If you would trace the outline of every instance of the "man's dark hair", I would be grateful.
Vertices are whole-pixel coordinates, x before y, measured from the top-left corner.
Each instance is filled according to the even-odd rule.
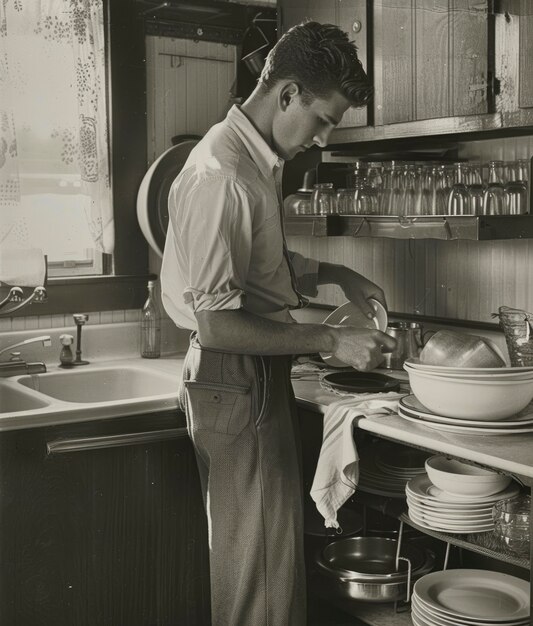
[[[372,98],[373,89],[357,55],[357,49],[354,43],[350,41],[347,34],[336,26],[309,21],[292,27],[280,39],[268,55],[259,82],[269,92],[278,80],[291,79],[301,87],[303,102],[308,105],[314,98],[325,98],[334,91],[338,91],[354,106],[363,106]]]

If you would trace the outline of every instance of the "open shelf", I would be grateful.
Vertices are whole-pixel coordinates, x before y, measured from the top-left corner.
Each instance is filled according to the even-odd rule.
[[[478,240],[515,239],[533,238],[533,215],[493,216],[368,216],[335,215],[323,216],[302,215],[285,217],[285,235],[295,236],[300,235],[321,237],[328,236],[377,237],[401,239]]]
[[[519,558],[499,547],[499,542],[492,532],[482,533],[471,533],[462,535],[450,534],[434,530],[421,526],[410,519],[406,511],[407,506],[404,498],[393,498],[375,495],[357,489],[353,500],[365,505],[384,514],[395,517],[424,534],[459,547],[529,570],[531,565],[529,559]]]
[[[467,549],[474,552],[529,570],[531,562],[527,559],[516,557],[498,547],[498,540],[492,532],[478,533],[471,533],[462,535],[448,534],[444,532],[436,531],[419,525],[411,520],[407,513],[402,513],[398,519],[428,535],[461,548]]]

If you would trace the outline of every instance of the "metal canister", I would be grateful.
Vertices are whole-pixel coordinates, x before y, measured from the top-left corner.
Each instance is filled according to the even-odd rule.
[[[402,369],[406,359],[411,358],[416,358],[419,354],[422,344],[422,330],[419,322],[409,322],[400,321],[396,322],[390,322],[387,327],[386,333],[395,338],[397,342],[395,349],[391,353],[385,354],[385,367],[392,369]]]

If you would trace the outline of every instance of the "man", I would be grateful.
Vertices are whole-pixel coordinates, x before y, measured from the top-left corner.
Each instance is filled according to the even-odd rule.
[[[256,89],[241,107],[233,106],[224,121],[212,127],[191,153],[169,194],[169,224],[161,275],[164,307],[177,325],[194,330],[184,367],[181,395],[197,459],[208,518],[210,557],[212,622],[216,626],[303,626],[306,622],[302,500],[295,407],[290,380],[291,355],[321,352],[330,353],[360,370],[374,369],[396,342],[378,330],[295,323],[288,310],[302,306],[301,292],[315,296],[317,284],[335,283],[371,317],[370,297],[385,303],[382,289],[347,267],[313,261],[287,252],[283,233],[281,183],[283,162],[312,145],[326,146],[330,134],[349,106],[363,106],[372,91],[348,36],[334,26],[309,22],[288,30],[270,53]]]

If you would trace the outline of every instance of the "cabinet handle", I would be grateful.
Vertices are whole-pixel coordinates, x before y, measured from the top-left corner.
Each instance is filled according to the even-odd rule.
[[[47,442],[47,454],[50,455],[62,453],[75,452],[87,450],[103,449],[123,446],[144,444],[188,437],[188,429],[185,427],[153,431],[130,433],[74,439],[60,439]]]

